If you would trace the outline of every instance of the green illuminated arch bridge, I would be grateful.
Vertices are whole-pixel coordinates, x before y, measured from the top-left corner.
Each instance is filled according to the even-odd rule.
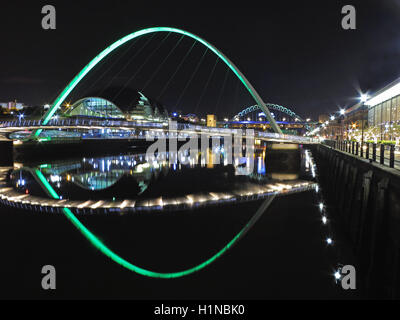
[[[226,56],[211,44],[198,36],[184,30],[168,27],[154,27],[144,29],[131,33],[115,42],[105,49],[86,65],[65,88],[57,98],[43,118],[43,125],[47,125],[58,109],[68,96],[79,83],[92,69],[112,52],[126,43],[132,40],[151,33],[168,32],[180,34],[194,39],[202,44],[210,50],[228,66],[244,86],[253,98],[256,103],[265,114],[269,121],[273,130],[278,134],[282,134],[282,132],[272,116],[268,108],[259,95],[243,74],[240,71]],[[40,134],[42,130],[40,129],[33,134],[36,139]]]

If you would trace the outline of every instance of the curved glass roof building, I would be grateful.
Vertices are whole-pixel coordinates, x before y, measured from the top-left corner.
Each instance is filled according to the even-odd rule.
[[[75,116],[96,117],[103,118],[124,119],[125,117],[124,113],[113,103],[105,99],[98,97],[86,97],[75,102],[71,107],[65,114],[65,116]]]
[[[122,119],[130,121],[140,121],[163,122],[168,121],[168,111],[159,103],[148,98],[140,92],[127,88],[119,88],[118,87],[108,89],[103,92],[93,92],[88,96],[78,100],[67,109],[64,113],[64,117],[88,117],[95,118],[118,119]]]

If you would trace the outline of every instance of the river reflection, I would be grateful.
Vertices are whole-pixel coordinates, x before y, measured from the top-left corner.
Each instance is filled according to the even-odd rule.
[[[129,270],[145,276],[159,278],[177,278],[197,272],[217,260],[231,248],[252,228],[278,196],[306,191],[315,188],[310,173],[309,160],[303,150],[296,151],[292,161],[290,155],[274,155],[275,161],[269,161],[268,154],[262,151],[255,154],[253,173],[242,176],[241,171],[250,159],[242,158],[231,164],[225,159],[223,149],[209,151],[204,158],[199,154],[198,160],[184,165],[171,160],[171,154],[160,154],[158,160],[147,158],[145,154],[128,154],[31,164],[16,163],[13,170],[8,171],[8,185],[0,189],[1,200],[6,205],[40,212],[61,213],[76,227],[93,246],[116,263]],[[180,213],[195,212],[198,214],[156,215],[136,215],[124,214],[133,211],[176,211]],[[109,215],[86,215],[99,212]],[[166,251],[170,257],[164,260]]]
[[[48,192],[50,186],[57,194],[59,199],[75,201],[90,200],[104,200],[111,201],[156,199],[160,197],[184,197],[191,194],[228,193],[234,190],[244,189],[267,184],[292,181],[298,180],[301,172],[285,172],[282,168],[277,172],[273,167],[267,170],[266,166],[265,151],[257,152],[254,157],[254,165],[253,172],[249,175],[242,175],[241,171],[249,160],[241,157],[231,165],[226,158],[223,149],[208,151],[204,158],[199,152],[198,159],[187,164],[169,160],[176,158],[167,153],[159,154],[157,159],[150,158],[145,154],[129,154],[49,162],[31,165],[18,163],[10,175],[9,184],[19,194],[54,199],[54,195]]]

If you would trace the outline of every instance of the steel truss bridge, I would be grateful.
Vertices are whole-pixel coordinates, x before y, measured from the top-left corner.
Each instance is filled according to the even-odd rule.
[[[272,110],[280,112],[287,115],[293,119],[295,123],[303,123],[307,130],[311,130],[311,128],[306,120],[300,116],[290,109],[280,105],[269,103],[266,104],[269,110]],[[232,121],[236,121],[241,119],[239,118],[244,118],[245,116],[254,112],[261,111],[263,110],[257,105],[253,105],[244,109],[235,116],[234,116]]]
[[[294,119],[296,119],[301,122],[302,122],[306,121],[301,117],[291,110],[283,106],[275,104],[267,103],[266,106],[267,106],[269,110],[273,110],[281,112],[286,114]],[[233,119],[237,118],[244,117],[248,114],[257,111],[262,111],[262,109],[257,105],[253,105],[243,110],[237,114]]]

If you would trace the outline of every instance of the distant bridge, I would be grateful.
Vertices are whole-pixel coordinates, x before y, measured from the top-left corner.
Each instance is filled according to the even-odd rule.
[[[286,114],[294,119],[298,119],[298,121],[302,122],[306,121],[303,118],[291,110],[283,106],[275,104],[267,103],[266,106],[270,109],[278,111]],[[244,109],[235,116],[234,119],[237,118],[246,116],[248,114],[258,110],[262,111],[262,110],[258,105],[254,105]]]
[[[269,110],[274,110],[285,114],[294,119],[294,121],[300,123],[304,123],[305,126],[307,130],[311,130],[311,128],[305,119],[300,116],[290,109],[280,105],[269,103],[266,104]],[[235,116],[234,115],[233,120],[242,118],[251,113],[258,111],[262,111],[262,110],[258,105],[254,105],[244,109]]]

